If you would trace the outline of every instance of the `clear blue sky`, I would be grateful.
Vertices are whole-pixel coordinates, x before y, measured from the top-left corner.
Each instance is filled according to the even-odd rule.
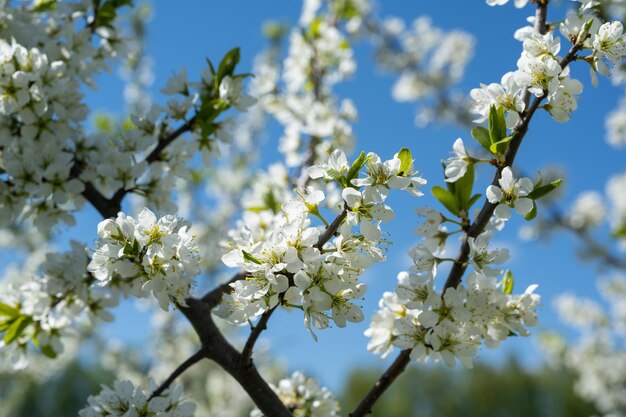
[[[233,46],[240,46],[242,53],[241,71],[250,71],[253,57],[265,45],[260,30],[262,23],[270,19],[294,23],[298,19],[300,2],[291,0],[167,1],[154,1],[154,17],[149,26],[149,53],[155,61],[156,81],[152,89],[156,101],[164,102],[158,91],[172,73],[182,67],[187,68],[191,79],[197,78],[208,56],[215,62]],[[380,360],[366,351],[367,340],[362,334],[382,292],[394,289],[396,274],[411,264],[405,250],[417,241],[412,231],[418,222],[412,208],[420,205],[435,205],[427,188],[425,198],[392,197],[390,203],[396,212],[396,219],[385,227],[394,242],[388,261],[367,272],[365,279],[370,288],[363,306],[367,318],[362,324],[319,332],[319,342],[314,342],[303,327],[301,314],[281,312],[274,316],[265,335],[271,343],[273,351],[287,362],[290,370],[302,369],[320,378],[325,385],[337,390],[349,368],[381,364]],[[597,90],[589,85],[587,68],[576,67],[572,73],[586,84],[578,109],[570,123],[558,124],[542,112],[534,121],[518,155],[517,166],[530,174],[555,163],[567,171],[566,202],[571,201],[578,192],[589,189],[603,189],[606,177],[624,169],[624,151],[614,151],[604,143],[604,115],[617,105],[620,91],[603,78]],[[460,136],[472,143],[467,130],[438,127],[417,130],[414,124],[414,105],[394,103],[389,95],[393,78],[374,69],[371,45],[361,44],[355,48],[359,71],[353,79],[339,86],[337,94],[354,100],[359,112],[359,120],[354,127],[358,141],[357,150],[376,151],[383,157],[389,157],[402,147],[409,147],[430,186],[442,183],[440,161],[448,156],[454,139]],[[521,47],[513,38],[513,32],[525,24],[525,17],[533,12],[531,5],[521,11],[510,5],[494,8],[488,7],[483,0],[452,0],[448,1],[382,1],[377,10],[381,16],[394,15],[409,21],[420,15],[432,16],[434,24],[445,29],[460,28],[472,34],[477,38],[476,50],[460,89],[466,92],[482,83],[498,82],[503,73],[514,69]],[[515,273],[517,289],[521,291],[530,283],[539,283],[544,302],[540,312],[542,326],[551,327],[558,325],[550,303],[554,296],[564,290],[593,294],[596,272],[592,266],[579,264],[573,254],[575,243],[569,236],[558,236],[548,245],[519,241],[517,231],[522,222],[515,218],[495,241],[512,248],[512,258],[508,265]],[[149,319],[126,303],[117,312],[119,321],[105,328],[106,334],[133,343],[141,343],[147,331]],[[93,109],[119,114],[123,109],[122,84],[113,74],[102,77],[99,90],[89,94],[88,100]],[[497,360],[512,350],[530,364],[536,364],[539,353],[532,341],[515,338],[498,351],[481,350],[480,359]],[[90,243],[95,237],[95,225],[100,219],[92,209],[79,216],[80,225],[66,234]],[[280,132],[274,125],[265,146],[263,165],[278,159],[276,147]],[[564,15],[564,6],[561,2],[550,10],[549,17],[558,20]],[[483,181],[491,180],[492,172],[485,169],[481,171]]]

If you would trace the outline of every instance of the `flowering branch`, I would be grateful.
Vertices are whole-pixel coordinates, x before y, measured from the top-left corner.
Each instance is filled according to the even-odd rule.
[[[467,267],[470,254],[470,238],[474,238],[483,233],[498,204],[491,203],[487,198],[477,218],[469,227],[465,228],[466,232],[462,245],[447,278],[441,293],[442,299],[449,288],[456,288],[460,283]],[[398,356],[391,365],[379,379],[357,407],[350,417],[362,417],[370,413],[371,409],[378,399],[404,370],[410,361],[411,349],[404,349]],[[499,163],[491,185],[496,186],[502,177],[503,170],[512,165],[522,141],[527,133],[530,121],[543,100],[547,97],[546,90],[542,95],[534,99],[528,110],[524,111],[521,118],[512,129],[512,139],[506,152],[503,161]],[[537,11],[535,17],[535,29],[542,35],[547,32],[547,2],[539,1],[537,5]],[[575,60],[578,52],[583,46],[584,39],[573,45],[566,56],[559,63],[563,71],[571,62]],[[528,103],[531,94],[526,90],[523,94],[524,100]]]
[[[121,203],[124,197],[128,194],[129,190],[124,188],[118,189],[109,200],[101,194],[91,182],[85,182],[85,188],[82,194],[85,199],[105,218],[114,217],[121,209]],[[150,164],[160,159],[165,148],[182,135],[192,129],[197,119],[197,115],[195,115],[174,131],[159,139],[157,145],[146,158],[146,162]],[[72,178],[76,178],[80,177],[81,169],[76,163],[72,168]]]

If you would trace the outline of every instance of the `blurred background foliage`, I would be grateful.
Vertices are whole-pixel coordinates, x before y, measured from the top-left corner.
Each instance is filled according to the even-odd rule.
[[[499,366],[479,364],[472,370],[444,368],[440,366],[411,366],[380,400],[370,417],[588,417],[597,413],[593,406],[579,398],[573,391],[574,377],[563,368],[547,366],[532,370],[524,367],[512,357]],[[99,389],[100,384],[110,384],[114,378],[110,372],[102,368],[74,362],[47,381],[37,381],[24,375],[0,375],[0,417],[56,417],[75,416],[84,405],[85,398]],[[340,394],[342,410],[351,410],[371,387],[382,372],[382,368],[354,369]],[[221,417],[217,416],[197,416],[202,417]]]

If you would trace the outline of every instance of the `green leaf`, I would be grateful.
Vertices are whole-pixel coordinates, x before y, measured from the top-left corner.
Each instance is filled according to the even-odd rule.
[[[533,207],[525,216],[525,220],[529,221],[534,219],[537,215],[537,210],[536,205],[533,201]]]
[[[15,320],[8,329],[5,335],[4,340],[5,344],[7,345],[20,336],[32,321],[32,319],[28,316],[21,316]]]
[[[626,221],[624,221],[621,225],[612,231],[611,234],[612,236],[618,238],[622,237],[626,237]]]
[[[45,356],[49,358],[54,359],[57,357],[57,354],[50,345],[46,345],[42,347],[41,346],[41,351]]]
[[[498,107],[493,105],[490,107],[489,118],[489,132],[492,144],[496,143],[500,141],[506,137],[506,122],[504,114],[504,108],[500,106]]]
[[[502,283],[502,291],[506,294],[510,294],[513,292],[514,284],[514,279],[513,275],[510,270],[506,270],[504,276]]]
[[[488,151],[490,151],[491,139],[489,132],[487,129],[481,126],[472,128],[471,133],[472,137],[484,148]]]
[[[411,152],[408,148],[402,148],[397,155],[401,162],[400,170],[398,174],[400,176],[407,176],[412,173],[413,167],[413,160]]]
[[[547,184],[542,186],[537,184],[533,190],[527,197],[534,200],[539,199],[550,193],[561,185],[563,181],[562,179],[558,179]]]
[[[496,155],[503,154],[506,150],[508,147],[508,143],[512,140],[513,136],[508,136],[496,142],[492,143],[489,149],[492,153]]]
[[[226,76],[232,76],[236,66],[239,62],[240,58],[240,49],[237,47],[229,51],[224,57],[220,63],[217,73],[216,80],[218,86],[222,79]]]
[[[474,166],[471,162],[468,166],[466,174],[461,178],[455,182],[455,195],[458,202],[459,202],[460,208],[466,211],[466,213],[469,208],[468,204],[471,196],[474,183]]]
[[[439,200],[453,215],[459,216],[459,204],[456,198],[456,196],[449,191],[439,186],[432,187],[432,192],[433,196]]]
[[[44,12],[54,10],[56,10],[57,6],[57,0],[37,0],[29,10],[31,12]]]
[[[349,169],[347,175],[347,183],[350,184],[351,180],[357,177],[360,171],[367,162],[369,158],[365,156],[364,152],[362,151],[356,160],[352,164]]]
[[[16,308],[4,303],[0,302],[0,316],[13,317],[17,317],[20,313],[20,311]]]
[[[483,195],[479,193],[472,196],[468,202],[467,207],[468,212],[469,210],[478,200],[478,199]]]

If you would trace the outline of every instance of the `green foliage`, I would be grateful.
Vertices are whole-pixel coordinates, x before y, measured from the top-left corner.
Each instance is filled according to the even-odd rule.
[[[380,399],[374,409],[371,417],[568,417],[587,417],[596,413],[592,406],[577,397],[573,391],[573,376],[562,369],[543,367],[539,370],[533,371],[522,368],[515,360],[511,359],[501,367],[478,365],[472,370],[458,369],[450,370],[440,365],[428,366],[416,366],[412,364]],[[363,397],[381,374],[380,369],[357,370],[349,376],[341,397],[343,415],[347,415]]]
[[[474,164],[469,164],[467,170],[466,174],[455,182],[447,182],[447,189],[437,186],[433,187],[432,194],[453,214],[458,217],[466,217],[468,212],[480,197],[480,194],[472,195],[475,176]]]
[[[478,127],[474,127],[471,131],[472,136],[481,146],[492,154],[498,156],[502,156],[508,148],[509,142],[513,139],[513,135],[507,136],[505,112],[504,107],[491,105],[488,120],[488,129],[480,126]]]
[[[42,380],[32,377],[28,373],[14,374],[0,374],[0,417],[47,417],[76,416],[79,410],[85,406],[87,397],[101,390],[100,384],[111,384],[114,378],[110,372],[104,370],[97,366],[74,363],[66,367],[60,372],[47,379]]]
[[[450,212],[456,216],[460,216],[459,209],[460,209],[459,204],[455,195],[451,192],[439,186],[432,187],[432,192],[433,196],[443,204]]]
[[[357,159],[353,162],[348,171],[344,184],[341,184],[344,188],[351,185],[352,180],[358,177],[360,171],[365,165],[368,161],[370,157],[366,157],[363,151],[362,151]]]
[[[57,6],[57,0],[37,0],[33,2],[33,4],[29,10],[31,12],[39,13],[54,10],[56,10]]]
[[[413,160],[411,152],[408,148],[403,148],[398,152],[398,157],[401,162],[400,170],[398,175],[403,176],[407,176],[411,174],[413,170]]]
[[[491,138],[488,130],[481,126],[477,126],[472,129],[471,132],[472,137],[485,149],[490,152]]]
[[[558,179],[545,185],[542,185],[542,180],[535,184],[533,191],[527,196],[534,200],[540,199],[548,194],[553,191],[561,185],[563,181],[562,179]]]
[[[100,0],[93,0],[94,14],[94,19],[92,23],[93,27],[111,27],[117,16],[118,9],[124,6],[132,6],[132,0],[107,0],[103,2]]]
[[[506,270],[503,278],[502,285],[502,291],[506,294],[512,294],[514,287],[514,279],[513,275],[510,270]]]

